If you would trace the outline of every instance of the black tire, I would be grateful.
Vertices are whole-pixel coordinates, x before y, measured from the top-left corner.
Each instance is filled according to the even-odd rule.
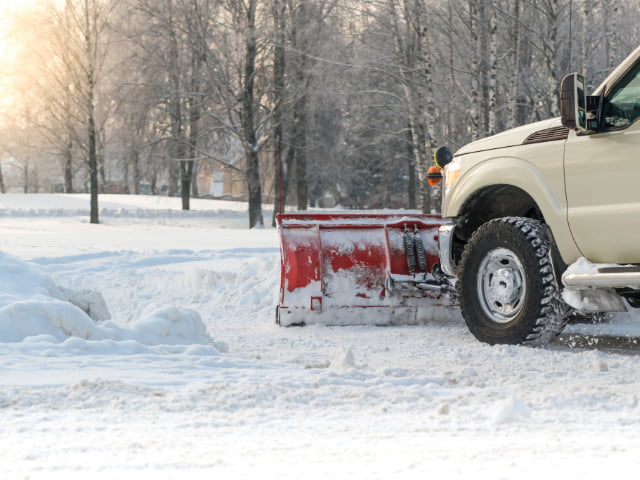
[[[463,316],[470,331],[480,341],[491,344],[515,344],[544,345],[557,336],[564,328],[567,310],[560,298],[558,286],[550,254],[551,245],[544,225],[540,221],[517,217],[506,217],[489,221],[477,229],[465,247],[459,267],[460,276],[457,285]]]

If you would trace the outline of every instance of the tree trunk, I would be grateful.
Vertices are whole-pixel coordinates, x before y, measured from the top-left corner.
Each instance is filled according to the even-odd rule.
[[[408,184],[408,209],[417,209],[416,196],[416,162],[410,126],[407,127],[407,162]]]
[[[471,101],[470,110],[471,132],[471,140],[474,141],[480,137],[480,89],[481,67],[479,58],[480,45],[478,32],[479,28],[478,14],[477,9],[476,0],[470,0],[469,5],[469,22],[471,46],[471,78],[470,93]]]
[[[284,170],[282,162],[283,140],[283,104],[284,98],[286,62],[285,47],[286,9],[286,3],[281,0],[273,0],[272,12],[274,23],[274,63],[273,70],[274,104],[273,118],[274,128],[274,145],[275,145],[273,162],[275,178],[274,187],[274,206],[273,211],[272,226],[276,227],[276,214],[284,212]]]
[[[154,169],[154,173],[151,175],[150,186],[152,194],[153,195],[158,195],[157,176],[157,170]]]
[[[496,107],[498,71],[497,60],[497,28],[498,24],[496,11],[491,0],[487,0],[487,5],[489,20],[489,36],[488,77],[488,120],[487,131],[488,135],[494,135],[496,132]]]
[[[132,152],[132,156],[131,160],[132,162],[133,178],[133,190],[136,195],[140,194],[141,173],[140,168],[140,156],[138,150],[134,149]]]
[[[175,196],[179,180],[182,210],[190,210],[190,178],[189,173],[191,168],[186,160],[187,148],[183,121],[182,94],[181,90],[182,82],[181,76],[180,55],[177,34],[173,14],[173,2],[169,0],[167,4],[169,9],[169,80],[170,84],[169,113],[171,121],[171,149],[169,184],[169,196]]]
[[[561,27],[559,17],[561,8],[559,4],[558,0],[551,0],[548,4],[546,14],[549,29],[546,41],[545,41],[543,50],[546,63],[547,73],[546,92],[544,101],[547,106],[547,111],[545,117],[559,115],[558,78],[556,66],[560,64],[557,37]]]
[[[200,196],[199,191],[198,179],[200,164],[196,161],[193,162],[193,167],[191,175],[191,194],[193,198],[197,198]]]
[[[296,188],[296,192],[297,206],[298,210],[307,210],[309,201],[308,194],[307,171],[307,145],[306,141],[307,127],[307,115],[306,111],[307,107],[306,93],[300,93],[295,105],[294,119],[294,144],[289,148],[294,148],[295,152]]]
[[[309,203],[309,194],[307,174],[307,168],[308,90],[310,73],[308,57],[309,49],[309,27],[312,21],[309,2],[298,2],[291,34],[293,49],[296,53],[293,70],[291,77],[292,91],[295,98],[293,105],[293,129],[292,142],[289,148],[293,148],[295,153],[295,186],[297,206],[297,210],[307,210]]]
[[[514,0],[513,27],[512,33],[514,49],[512,69],[509,88],[510,95],[509,102],[510,100],[509,117],[507,123],[507,127],[512,128],[517,125],[517,116],[518,108],[519,88],[520,67],[521,39],[520,28],[521,30],[520,19],[520,0]]]
[[[609,70],[614,68],[620,60],[618,29],[618,23],[617,19],[618,13],[618,6],[616,2],[612,2],[607,5],[607,14],[606,16],[608,25],[607,29],[607,61]]]
[[[185,158],[183,153],[184,149],[182,115],[181,80],[180,61],[177,36],[173,11],[173,0],[167,0],[168,15],[169,43],[169,63],[168,67],[169,85],[170,90],[168,104],[171,123],[171,145],[169,149],[171,156],[169,160],[169,188],[168,192],[169,196],[175,196],[178,192],[178,187],[182,180],[181,173],[183,169],[180,160]],[[185,201],[183,197],[183,207]]]
[[[89,158],[90,182],[90,223],[95,224],[99,224],[98,195],[98,163],[96,141],[95,121],[93,107],[93,95],[91,92],[88,104],[89,112],[88,122]]]
[[[23,193],[25,194],[29,193],[29,163],[30,162],[26,161],[23,164]]]
[[[589,41],[592,33],[591,28],[591,13],[592,3],[587,1],[583,3],[582,16],[582,22],[580,22],[580,32],[579,36],[580,40],[579,47],[580,67],[580,71],[588,81],[589,78],[588,63],[588,54],[591,50]]]
[[[74,193],[73,182],[73,169],[72,165],[73,157],[72,144],[73,143],[69,142],[64,152],[64,193]]]
[[[456,83],[456,72],[454,59],[456,46],[455,34],[453,25],[454,23],[454,7],[451,1],[448,4],[448,15],[449,29],[447,37],[448,45],[449,81],[452,88]],[[453,108],[447,108],[447,133],[450,138],[456,138],[460,129],[456,121],[456,117],[454,114]]]
[[[485,137],[489,130],[489,58],[489,30],[490,26],[487,16],[487,6],[488,0],[478,0],[478,8],[479,46],[479,78],[480,86],[479,90],[480,98],[480,136]]]
[[[425,115],[426,111],[423,94],[420,83],[420,64],[421,34],[420,20],[417,16],[419,8],[416,1],[404,0],[401,6],[402,10],[402,18],[400,19],[393,3],[389,4],[392,22],[396,53],[401,61],[399,73],[401,79],[408,119],[408,137],[410,145],[410,152],[413,156],[418,180],[418,191],[423,212],[428,212],[430,208],[429,201],[429,193],[425,185],[426,177],[427,161]],[[401,20],[405,24],[400,26]]]
[[[247,161],[247,183],[249,195],[249,224],[250,228],[264,225],[262,210],[262,198],[259,165],[257,135],[255,125],[254,110],[255,100],[254,96],[255,70],[255,65],[257,53],[256,28],[256,0],[249,0],[246,13],[247,29],[245,45],[244,70],[244,81],[242,97],[242,123],[245,146],[245,153]]]
[[[282,199],[283,205],[285,205],[288,197],[288,193],[291,176],[290,172],[293,172],[294,168],[295,154],[295,150],[290,146],[287,150],[287,154],[284,162],[283,169],[282,192]],[[289,141],[289,145],[291,145],[293,141]]]
[[[94,103],[96,83],[96,66],[94,62],[92,41],[97,43],[97,39],[92,39],[90,32],[94,32],[95,26],[92,27],[91,22],[88,4],[85,0],[86,30],[85,34],[88,65],[88,69],[86,74],[87,90],[87,123],[88,145],[88,159],[90,175],[90,223],[95,224],[99,224],[98,193],[98,165],[97,136],[95,120],[95,107]]]
[[[202,68],[202,53],[197,50],[201,47],[197,44],[191,44],[191,68],[190,91],[187,103],[189,110],[189,114],[188,118],[189,124],[189,143],[188,155],[191,160],[186,165],[182,165],[181,169],[182,187],[182,201],[183,209],[187,211],[190,207],[189,202],[189,197],[192,190],[197,197],[197,179],[194,179],[194,173],[200,133],[200,122],[202,115],[201,80]]]
[[[178,162],[180,163],[181,195],[182,210],[190,210],[190,198],[191,180],[193,169],[193,161],[183,161]]]
[[[97,137],[96,139],[96,150],[98,166],[98,170],[99,178],[98,176],[99,186],[99,191],[105,192],[107,185],[107,179],[105,167],[104,157],[99,152],[103,151],[99,145]]]
[[[406,85],[404,87],[407,97],[411,119],[411,127],[414,151],[416,155],[416,165],[418,176],[422,212],[431,213],[433,206],[432,191],[426,181],[427,171],[431,161],[431,152],[436,145],[432,119],[437,116],[433,90],[433,79],[432,66],[427,24],[424,15],[427,10],[423,0],[414,0],[409,8],[408,0],[405,0],[404,19],[410,38],[405,44],[413,46],[413,53],[408,68]]]

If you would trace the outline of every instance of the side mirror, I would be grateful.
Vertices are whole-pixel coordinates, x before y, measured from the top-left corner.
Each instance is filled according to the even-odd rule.
[[[433,154],[433,160],[435,165],[441,169],[442,169],[449,163],[453,160],[453,154],[451,150],[446,146],[441,146],[436,149]]]
[[[560,91],[560,99],[561,119],[562,125],[575,130],[579,133],[583,133],[588,131],[587,116],[587,108],[585,90],[585,81],[583,76],[577,73],[572,73],[565,76],[561,82]]]

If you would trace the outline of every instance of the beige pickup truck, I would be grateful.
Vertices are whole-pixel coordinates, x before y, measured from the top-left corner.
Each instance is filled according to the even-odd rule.
[[[471,332],[480,340],[491,344],[508,343],[544,344],[558,335],[571,312],[612,312],[640,306],[640,51],[639,47],[607,77],[591,96],[585,96],[584,78],[576,73],[563,78],[560,96],[562,117],[527,125],[466,145],[452,156],[441,153],[443,172],[443,196],[442,215],[449,221],[439,229],[440,267],[457,289],[464,318]]]

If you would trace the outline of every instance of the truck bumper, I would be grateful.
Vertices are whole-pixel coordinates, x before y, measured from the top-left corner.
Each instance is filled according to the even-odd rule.
[[[453,263],[452,254],[452,250],[453,236],[455,228],[455,224],[451,223],[444,224],[439,227],[438,237],[439,247],[439,261],[442,272],[449,277],[456,277],[456,270]]]

